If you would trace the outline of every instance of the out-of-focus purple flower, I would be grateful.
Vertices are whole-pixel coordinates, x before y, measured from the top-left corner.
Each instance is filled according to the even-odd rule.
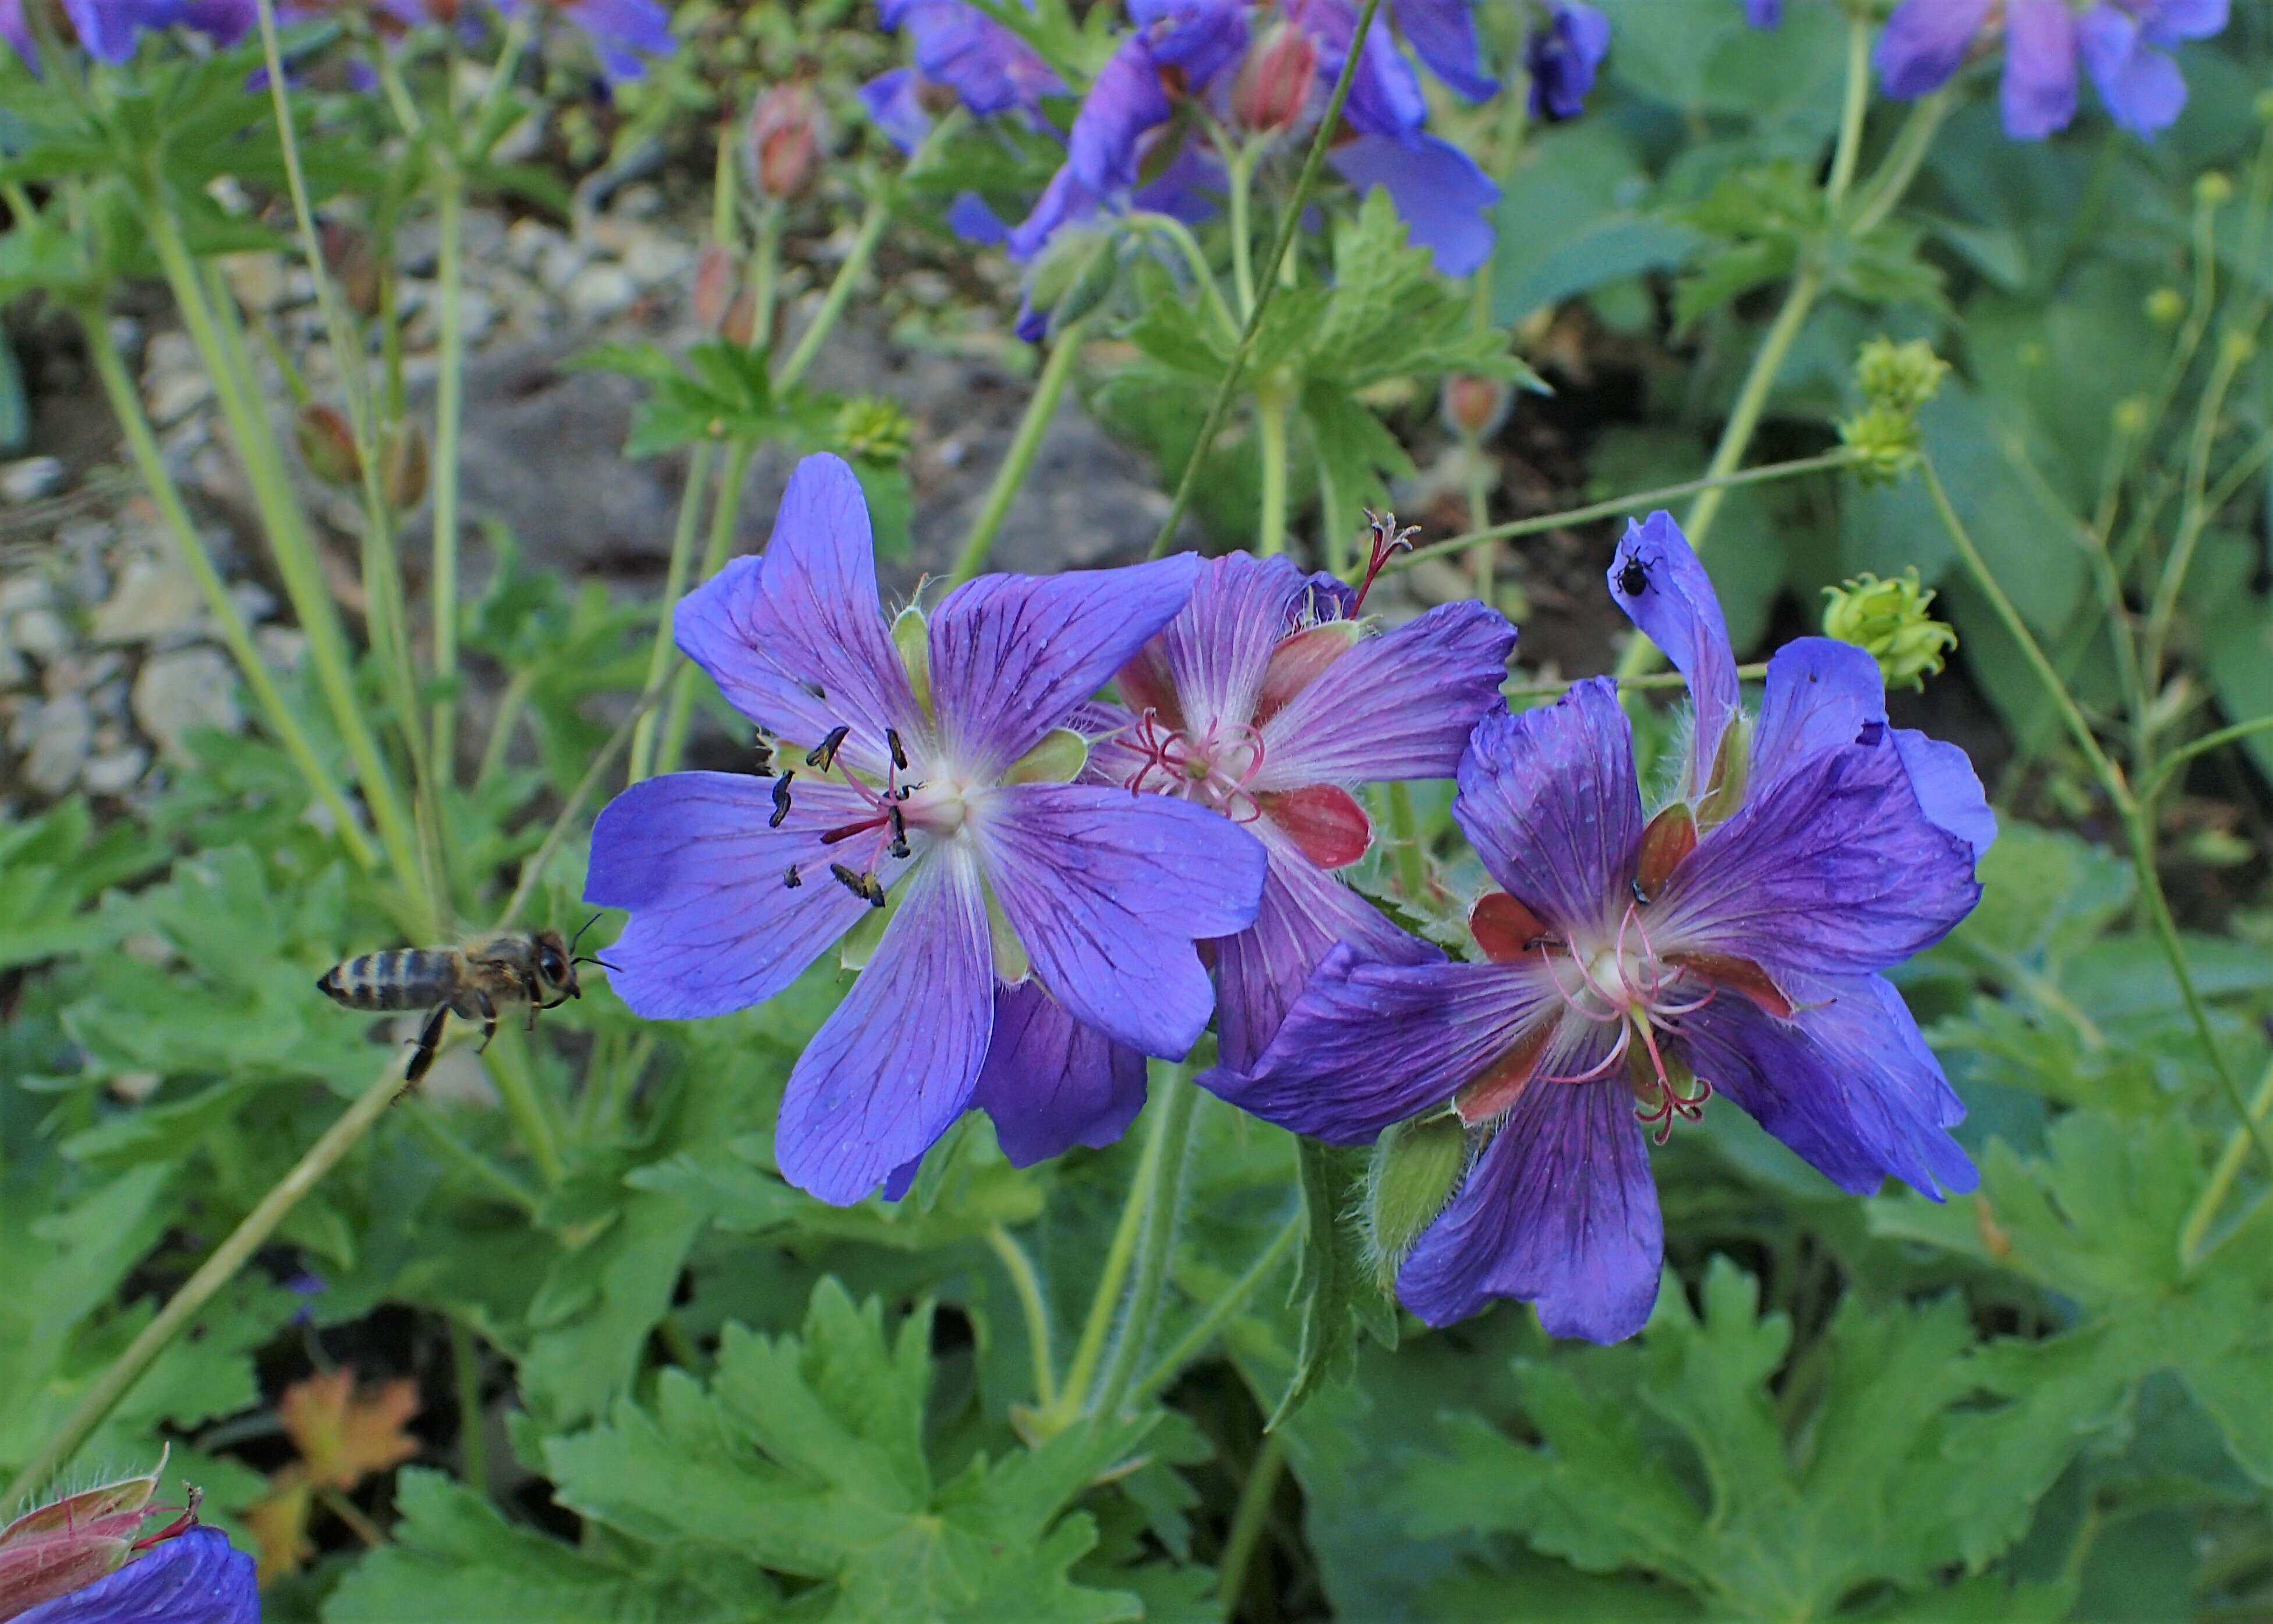
[[[22,9],[23,0],[0,0],[0,41],[11,48],[20,60],[37,71],[36,49]]]
[[[1463,150],[1439,138],[1418,132],[1401,137],[1368,134],[1333,148],[1327,161],[1361,194],[1377,185],[1385,190],[1415,243],[1431,250],[1437,270],[1447,276],[1466,276],[1477,271],[1491,255],[1496,235],[1489,212],[1500,196],[1499,189]]]
[[[869,524],[858,479],[840,459],[820,454],[799,465],[764,556],[739,559],[676,607],[677,640],[739,709],[783,742],[776,778],[688,772],[645,781],[618,797],[596,821],[586,897],[633,916],[609,955],[614,988],[642,1016],[678,1020],[726,1013],[776,995],[840,937],[862,973],[791,1070],[775,1145],[784,1175],[825,1201],[849,1204],[903,1174],[975,1098],[998,1027],[998,988],[1034,984],[1050,1008],[1001,1019],[1004,1043],[1046,1052],[1057,1037],[1027,1016],[1055,1010],[1144,1054],[1182,1055],[1205,1029],[1214,995],[1193,942],[1244,929],[1258,907],[1266,858],[1253,837],[1202,807],[1072,781],[1087,760],[1083,737],[1064,726],[1080,704],[1185,605],[1198,564],[1189,556],[1116,571],[981,578],[952,591],[927,618],[912,610],[888,624],[879,604]],[[1016,1089],[989,1092],[989,1108],[1016,1114]]]
[[[165,1540],[99,1580],[14,1616],[14,1624],[259,1624],[260,1614],[253,1561],[215,1530],[197,1526]],[[0,1610],[4,1610],[7,1598],[0,1595]]]
[[[1533,117],[1549,121],[1578,117],[1609,48],[1611,31],[1608,19],[1594,7],[1571,0],[1555,0],[1543,26],[1534,28],[1526,41],[1526,59],[1530,82],[1530,110]]]
[[[221,46],[234,45],[250,31],[258,17],[256,0],[63,0],[64,8],[82,46],[95,58],[116,64],[131,58],[141,33],[181,26],[208,35]]]
[[[1903,0],[1889,19],[1876,50],[1875,61],[1888,94],[1903,98],[1924,95],[1947,81],[2001,19],[2006,53],[1999,101],[2007,133],[2017,139],[2040,139],[2066,127],[2077,110],[2079,64],[2088,69],[2115,123],[2136,134],[2149,136],[2173,123],[2186,103],[2186,86],[2168,50],[2187,41],[2209,37],[2224,30],[2229,17],[2229,0],[2101,0],[2080,14],[2065,0],[2007,0],[2000,11],[1994,0]]]
[[[1723,701],[1720,674],[1736,670],[1711,586],[1669,516],[1631,528],[1609,573],[1614,595],[1687,666],[1702,729],[1740,742],[1695,752],[1725,767],[1699,803],[1693,767],[1675,801],[1646,822],[1632,763],[1631,727],[1607,678],[1582,683],[1552,707],[1481,722],[1460,767],[1454,816],[1501,887],[1475,904],[1470,925],[1483,956],[1472,963],[1375,963],[1347,947],[1328,954],[1252,1072],[1217,1086],[1234,1103],[1300,1132],[1339,1143],[1363,1142],[1393,1123],[1449,1109],[1484,1142],[1459,1188],[1401,1265],[1399,1297],[1429,1323],[1451,1323],[1500,1297],[1532,1300],[1549,1333],[1614,1342],[1641,1328],[1657,1293],[1663,1235],[1642,1129],[1698,1117],[1712,1092],[1725,1094],[1846,1191],[1869,1193],[1891,1173],[1930,1195],[1973,1187],[1975,1170],[1947,1131],[1963,1110],[1883,971],[1945,935],[1979,898],[1972,871],[1995,826],[1962,752],[1887,725],[1878,667],[1862,650],[1822,638],[1795,640],[1772,660],[1756,725]]]
[[[1043,191],[1026,220],[1010,232],[1009,247],[1014,259],[1032,258],[1060,228],[1091,218],[1110,201],[1125,206],[1136,183],[1144,136],[1170,119],[1174,109],[1161,83],[1161,72],[1145,34],[1126,39],[1104,65],[1079,108],[1069,137],[1067,159]]]
[[[1367,782],[1451,777],[1474,722],[1496,702],[1517,631],[1501,614],[1473,600],[1441,606],[1393,630],[1375,634],[1345,587],[1330,576],[1305,576],[1288,560],[1236,553],[1207,562],[1185,610],[1119,674],[1125,707],[1095,705],[1081,726],[1112,730],[1093,746],[1089,772],[1093,778],[1211,807],[1254,833],[1269,855],[1269,877],[1254,925],[1212,944],[1219,991],[1218,1027],[1222,1065],[1243,1070],[1259,1056],[1316,964],[1340,940],[1355,944],[1366,956],[1410,962],[1442,956],[1398,928],[1334,875],[1369,850],[1373,829],[1353,790]]]
[[[534,8],[557,12],[571,20],[590,42],[606,76],[612,82],[633,81],[645,75],[647,57],[671,55],[678,44],[670,29],[670,11],[657,0],[498,0],[499,10],[509,16]]]
[[[870,81],[860,92],[869,111],[887,137],[904,152],[912,152],[931,127],[922,93],[927,84],[950,94],[972,113],[983,116],[1014,111],[1035,112],[1043,97],[1064,94],[1064,84],[1043,59],[1017,35],[964,0],[882,0],[880,18],[887,30],[904,30],[913,41],[914,70],[893,70]]]
[[[1186,86],[1196,87],[1212,84],[1219,73],[1235,64],[1248,48],[1250,32],[1246,6],[1230,0],[1129,0],[1129,13],[1156,64],[1178,74]]]
[[[1744,0],[1746,19],[1750,26],[1755,28],[1767,30],[1779,27],[1783,18],[1783,0]]]
[[[1389,0],[1389,7],[1396,25],[1427,67],[1453,90],[1472,101],[1486,100],[1498,91],[1498,80],[1486,70],[1475,26],[1474,0]]]

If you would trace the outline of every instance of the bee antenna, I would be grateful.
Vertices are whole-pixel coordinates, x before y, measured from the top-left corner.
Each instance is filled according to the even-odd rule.
[[[581,926],[570,941],[570,950],[573,955],[575,947],[581,939],[603,915],[603,912],[596,912]]]
[[[611,974],[620,973],[618,968],[604,958],[595,955],[589,962],[598,965],[603,968],[610,970]]]

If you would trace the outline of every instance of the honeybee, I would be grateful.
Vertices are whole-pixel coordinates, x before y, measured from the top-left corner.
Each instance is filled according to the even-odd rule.
[[[574,942],[554,930],[533,932],[491,932],[454,947],[394,949],[366,954],[334,966],[316,984],[321,992],[346,1007],[371,1012],[427,1009],[432,1011],[416,1040],[416,1051],[405,1074],[406,1086],[417,1084],[433,1062],[449,1014],[483,1023],[483,1049],[494,1037],[500,1008],[523,1003],[528,1007],[528,1028],[533,1029],[538,1012],[581,996],[574,966],[598,961],[576,957]]]

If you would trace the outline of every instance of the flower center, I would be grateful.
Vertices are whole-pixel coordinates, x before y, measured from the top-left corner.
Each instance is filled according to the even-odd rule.
[[[877,871],[886,856],[904,862],[914,855],[909,837],[911,829],[943,839],[958,833],[965,822],[967,786],[956,779],[901,781],[911,767],[904,745],[896,730],[886,730],[889,755],[884,785],[879,790],[838,763],[838,752],[850,730],[840,724],[805,757],[806,765],[824,775],[836,771],[866,805],[860,817],[825,831],[819,839],[824,847],[844,847],[850,861],[831,861],[829,871],[838,882],[877,909],[885,906],[886,894]],[[791,803],[791,770],[777,778],[774,793],[776,827],[786,817]],[[784,886],[794,889],[803,883],[799,866],[792,864],[784,875]]]
[[[1193,799],[1223,812],[1238,823],[1254,822],[1261,814],[1261,805],[1248,787],[1263,767],[1266,751],[1261,733],[1250,724],[1211,722],[1204,730],[1163,728],[1158,711],[1149,707],[1129,734],[1130,743],[1144,760],[1125,782],[1133,792],[1150,789]]]
[[[1591,947],[1542,941],[1536,949],[1567,1009],[1579,1019],[1598,1025],[1617,1024],[1617,1037],[1609,1053],[1597,1064],[1576,1074],[1541,1076],[1539,1081],[1584,1083],[1608,1076],[1623,1062],[1638,1101],[1637,1118],[1657,1127],[1657,1143],[1669,1139],[1675,1119],[1697,1121],[1712,1093],[1711,1084],[1693,1077],[1677,1058],[1669,1062],[1658,1036],[1679,1036],[1684,1017],[1707,1006],[1718,993],[1713,984],[1661,957],[1649,938],[1638,902],[1627,903],[1614,937]]]

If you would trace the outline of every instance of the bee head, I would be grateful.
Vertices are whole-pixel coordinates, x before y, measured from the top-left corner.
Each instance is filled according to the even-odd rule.
[[[572,996],[580,996],[570,949],[559,931],[546,930],[535,935],[535,959],[537,974],[547,987]]]

